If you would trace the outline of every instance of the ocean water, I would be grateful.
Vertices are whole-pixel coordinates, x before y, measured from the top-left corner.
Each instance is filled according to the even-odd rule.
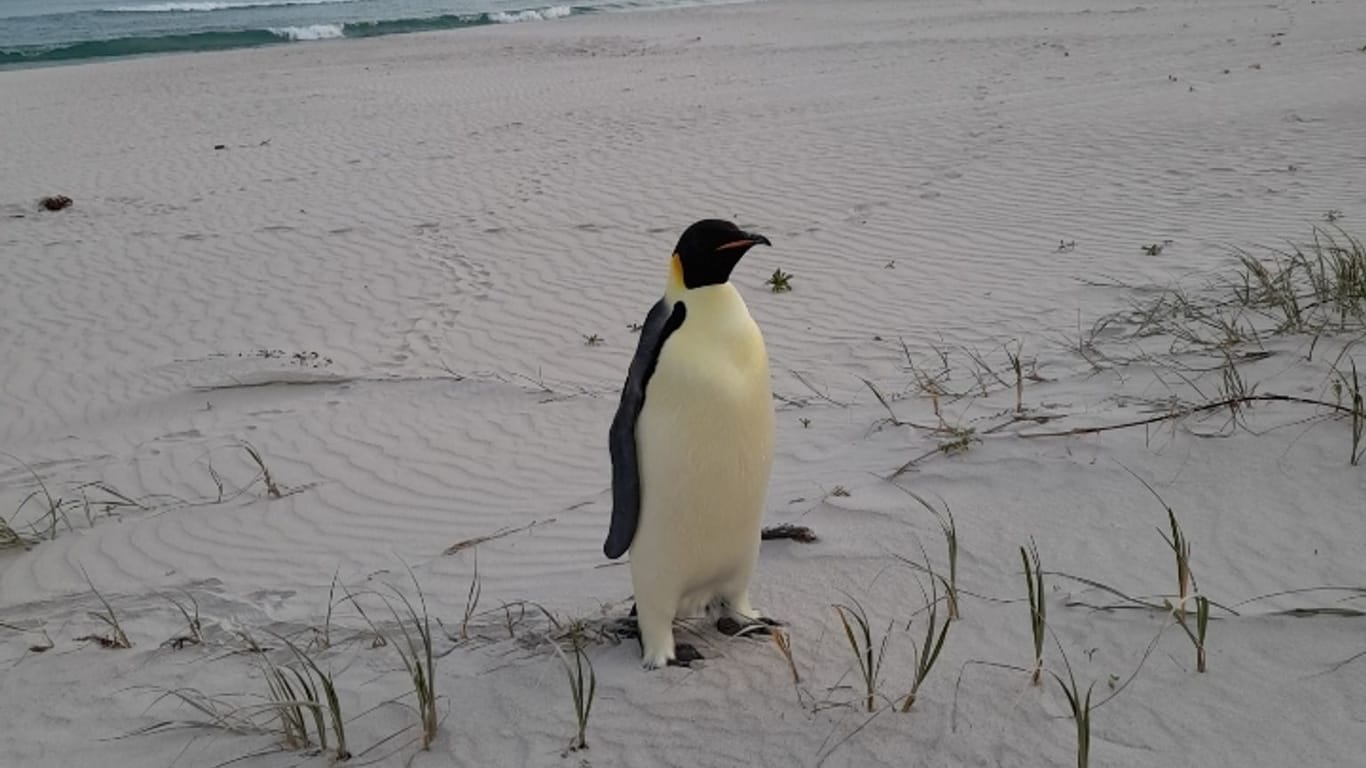
[[[548,21],[584,13],[677,5],[697,5],[700,0],[578,0],[571,5],[531,0],[0,0],[0,67],[43,64],[104,57],[220,49],[304,42],[333,38],[371,36],[502,23]]]

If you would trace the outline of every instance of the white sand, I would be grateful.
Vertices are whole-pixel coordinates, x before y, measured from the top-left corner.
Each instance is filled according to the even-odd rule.
[[[0,448],[38,470],[55,496],[80,498],[79,484],[100,479],[150,507],[72,518],[53,541],[0,555],[0,622],[28,631],[0,630],[0,766],[210,766],[275,747],[274,737],[189,729],[109,739],[198,712],[155,700],[159,689],[185,687],[247,703],[266,686],[233,631],[302,633],[323,623],[333,572],[354,591],[404,584],[410,563],[445,628],[457,632],[474,568],[473,550],[441,555],[460,540],[554,519],[477,547],[483,601],[469,643],[438,638],[441,733],[431,753],[418,753],[396,652],[371,646],[355,610],[340,603],[323,663],[337,673],[353,751],[383,765],[936,765],[1072,765],[1076,733],[1056,684],[1035,689],[1016,671],[962,665],[970,659],[1026,666],[1032,655],[1017,547],[1035,538],[1046,566],[1148,597],[1175,590],[1164,511],[1125,467],[1151,482],[1183,520],[1202,593],[1228,606],[1277,590],[1366,585],[1365,474],[1347,463],[1351,427],[1302,406],[1259,406],[1248,430],[1211,440],[1228,415],[1069,439],[1021,439],[1017,433],[1139,419],[1152,401],[1217,393],[1220,377],[1133,366],[1096,373],[1076,352],[1077,329],[1145,294],[1092,283],[1192,284],[1232,263],[1227,248],[1303,238],[1326,210],[1341,209],[1349,231],[1366,217],[1366,4],[1353,0],[813,2],[770,2],[0,73]],[[634,642],[592,650],[600,685],[584,753],[560,756],[574,729],[566,680],[545,647],[527,649],[546,623],[531,613],[507,642],[500,603],[532,600],[563,619],[626,611],[628,572],[600,555],[608,517],[607,427],[640,320],[662,286],[668,252],[682,227],[702,216],[732,217],[775,241],[750,255],[734,276],[767,336],[781,406],[768,523],[801,520],[822,541],[764,545],[755,603],[789,623],[802,692],[772,645],[701,633],[702,668],[644,673]],[[1286,607],[1365,607],[1360,592],[1298,594],[1215,612],[1208,674],[1196,675],[1191,643],[1175,628],[1162,612],[1087,610],[1113,596],[1053,576],[1048,617],[1082,684],[1137,677],[1094,714],[1092,758],[1100,766],[1354,765],[1366,748],[1366,659],[1329,673],[1334,663],[1366,650],[1361,618],[1275,616]],[[1003,427],[958,456],[931,456],[897,482],[952,506],[960,533],[963,612],[911,715],[860,712],[857,673],[830,603],[858,598],[881,626],[899,621],[887,651],[886,696],[904,694],[923,619],[915,575],[893,557],[945,559],[936,522],[882,477],[945,439],[911,427],[889,427],[861,377],[894,394],[900,418],[932,424],[898,339],[922,367],[938,368],[932,344],[951,350],[952,390],[972,388],[967,345],[1004,371],[1003,343],[1018,338],[1046,381],[1026,383],[1024,405],[1054,422]],[[1344,338],[1325,338],[1306,364],[1307,339],[1285,337],[1243,373],[1261,391],[1321,398]],[[993,384],[991,397],[945,403],[945,418],[984,431],[1007,420],[1015,394]],[[82,568],[122,615],[133,649],[105,650],[75,638],[101,630]],[[36,519],[30,476],[7,458],[0,476],[0,514],[17,525]],[[163,593],[195,595],[210,643],[178,651],[158,646],[184,628]],[[258,480],[238,440],[254,443],[290,496],[271,500]],[[234,765],[326,764],[325,758],[277,752]],[[37,214],[34,200],[58,192],[75,198],[70,211]],[[793,273],[791,294],[764,290],[774,267]],[[1061,653],[1049,643],[1046,667],[1063,673]],[[227,487],[219,502],[209,461]]]

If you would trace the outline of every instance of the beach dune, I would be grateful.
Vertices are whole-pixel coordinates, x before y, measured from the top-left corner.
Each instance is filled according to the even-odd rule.
[[[228,697],[266,692],[257,660],[225,651],[276,632],[308,644],[336,674],[353,752],[387,765],[563,765],[574,716],[546,617],[610,620],[629,610],[629,572],[601,555],[610,507],[607,429],[642,317],[664,288],[671,246],[688,222],[720,216],[771,237],[732,276],[767,338],[778,404],[776,456],[766,522],[810,525],[818,543],[766,542],[754,582],[755,602],[786,622],[801,685],[769,642],[724,638],[699,625],[707,663],[696,671],[641,672],[635,641],[590,646],[599,685],[583,760],[595,765],[1054,765],[1075,763],[1076,730],[1057,684],[972,662],[1033,663],[1018,547],[1035,540],[1049,574],[1046,667],[1066,677],[1059,647],[1098,700],[1133,681],[1093,716],[1092,758],[1103,766],[1354,765],[1364,749],[1363,661],[1324,673],[1366,648],[1359,617],[1277,614],[1309,603],[1363,610],[1360,591],[1216,610],[1207,674],[1195,673],[1190,642],[1162,610],[1092,610],[1114,598],[1064,573],[1151,598],[1174,590],[1167,512],[1134,475],[1150,482],[1186,526],[1200,591],[1224,606],[1285,589],[1366,586],[1363,470],[1347,463],[1351,426],[1282,403],[1255,409],[1253,427],[1210,440],[1169,424],[1072,438],[1024,439],[1021,432],[1132,421],[1219,385],[1204,373],[1094,364],[1083,344],[1095,321],[1173,285],[1201,286],[1236,263],[1229,249],[1304,239],[1326,217],[1360,234],[1366,214],[1366,5],[1349,2],[776,1],[654,11],[587,14],[543,22],[0,72],[0,517],[41,542],[0,552],[0,766],[214,766],[274,746],[275,735],[147,727],[199,715],[156,696],[170,688]],[[869,715],[834,603],[862,602],[877,632],[894,621],[882,694],[897,701],[909,688],[929,581],[896,556],[946,567],[940,525],[904,489],[950,506],[960,537],[962,613],[911,713]],[[441,732],[430,753],[417,753],[401,663],[336,587],[381,612],[385,584],[414,595],[410,567],[434,619]],[[1307,339],[1278,336],[1245,371],[1265,391],[1331,399],[1334,355],[1356,350],[1330,333],[1306,362]],[[121,616],[133,648],[113,651],[77,638],[104,631],[93,585]],[[165,595],[198,600],[205,643],[163,648],[186,624]],[[1031,372],[1018,403],[1006,350],[1019,350]],[[299,765],[297,753],[270,753],[243,765]],[[48,517],[35,475],[66,513]],[[74,205],[49,213],[37,201],[60,193]],[[933,374],[944,395],[932,399],[916,371]],[[790,292],[765,285],[776,269],[790,275]]]

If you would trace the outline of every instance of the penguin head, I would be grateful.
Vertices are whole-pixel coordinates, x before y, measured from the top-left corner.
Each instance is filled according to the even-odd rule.
[[[684,231],[675,248],[673,267],[676,275],[688,290],[727,282],[731,272],[746,252],[756,244],[771,246],[770,240],[761,235],[743,231],[732,222],[718,219],[704,219],[693,224]]]

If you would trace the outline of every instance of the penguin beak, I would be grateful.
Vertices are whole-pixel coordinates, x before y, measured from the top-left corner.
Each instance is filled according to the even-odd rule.
[[[716,249],[718,251],[723,251],[737,248],[746,250],[755,245],[761,244],[767,246],[771,246],[771,242],[765,236],[753,233],[742,233],[742,237],[738,239],[723,244]]]

